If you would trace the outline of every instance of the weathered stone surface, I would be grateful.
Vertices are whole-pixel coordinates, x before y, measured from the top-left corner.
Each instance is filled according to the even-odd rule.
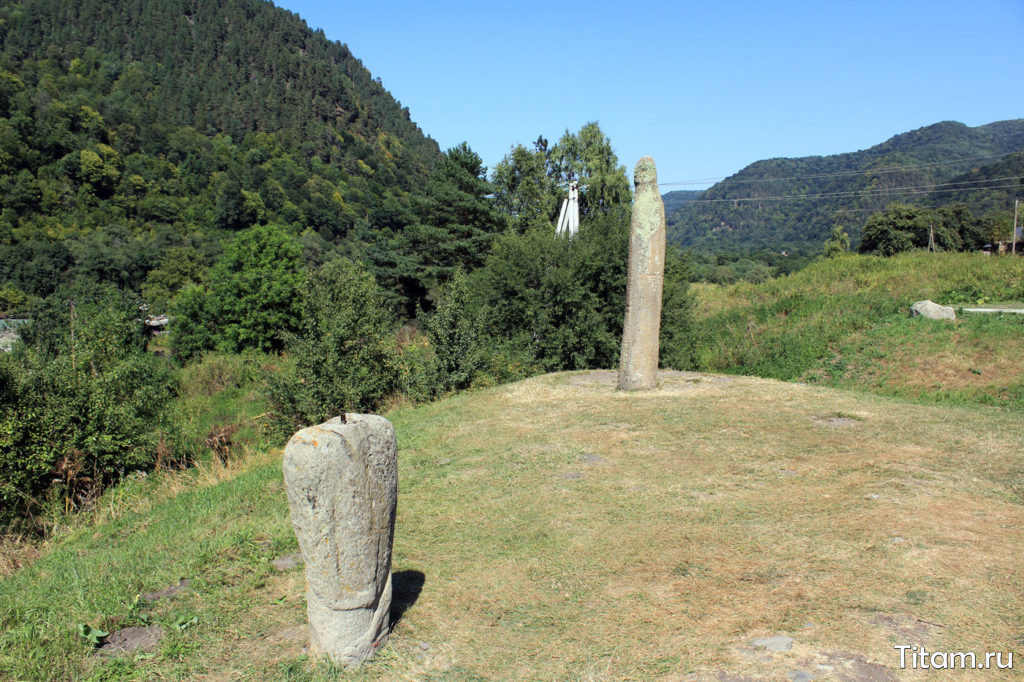
[[[163,632],[159,625],[154,624],[147,627],[137,626],[130,627],[119,630],[110,635],[96,651],[97,655],[104,656],[110,656],[140,650],[144,652],[150,651],[156,648],[163,636]]]
[[[188,588],[191,582],[191,579],[180,579],[178,583],[156,591],[144,594],[143,597],[148,601],[156,601],[160,599],[175,596]]]
[[[955,310],[952,307],[939,305],[929,300],[922,300],[914,303],[911,307],[911,312],[912,316],[916,316],[920,315],[929,319],[940,320],[956,320]]]
[[[650,390],[655,388],[658,363],[660,326],[665,258],[666,227],[664,206],[658,190],[655,164],[651,157],[643,157],[636,165],[634,176],[635,190],[630,235],[626,306],[618,381],[618,390]]]
[[[381,416],[348,414],[297,432],[286,445],[283,468],[292,521],[305,566],[307,585],[307,612],[310,628],[312,656],[323,655],[339,665],[356,665],[369,658],[387,640],[392,589],[390,573],[397,494],[397,445],[392,424]]]
[[[772,637],[757,639],[752,642],[752,645],[759,648],[764,648],[769,651],[787,651],[791,649],[793,642],[792,638],[785,635],[777,635]]]

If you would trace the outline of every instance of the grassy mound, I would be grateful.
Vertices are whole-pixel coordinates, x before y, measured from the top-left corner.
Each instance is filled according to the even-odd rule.
[[[742,283],[730,286],[698,285],[695,356],[698,369],[780,379],[813,381],[836,387],[855,388],[933,402],[1001,405],[1024,409],[1024,372],[1020,371],[1024,348],[1024,315],[984,315],[964,313],[952,324],[908,317],[911,303],[924,299],[958,307],[977,304],[1020,303],[1024,300],[1024,259],[961,253],[934,254],[915,252],[888,258],[852,255],[817,262],[797,273],[760,284]]]
[[[815,386],[738,377],[667,373],[657,391],[633,396],[616,393],[610,371],[545,376],[390,413],[399,437],[400,489],[394,567],[398,622],[387,647],[354,679],[625,679],[672,678],[717,679],[720,674],[782,679],[790,670],[858,672],[863,675],[897,674],[899,643],[946,651],[1012,651],[1021,645],[1024,496],[1020,415],[986,407],[930,405]],[[185,678],[320,679],[337,672],[303,659],[304,588],[301,569],[278,572],[268,562],[294,550],[277,452],[127,483],[107,495],[102,519],[45,547],[37,561],[0,581],[0,677],[107,679]],[[110,632],[127,625],[158,624],[166,634],[152,653],[100,659],[76,632],[79,622]],[[791,650],[769,653],[750,643],[777,634],[793,638]],[[138,596],[177,584],[184,577],[189,585],[176,595],[149,600]]]

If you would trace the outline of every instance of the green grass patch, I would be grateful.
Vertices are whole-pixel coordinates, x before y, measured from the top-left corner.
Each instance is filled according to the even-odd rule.
[[[742,283],[726,287],[699,284],[695,348],[697,369],[779,379],[812,381],[941,403],[998,405],[1024,408],[1020,360],[1022,349],[1022,316],[964,314],[953,324],[909,318],[909,306],[917,300],[928,299],[947,305],[1018,303],[1024,299],[1024,259],[987,257],[979,254],[917,252],[888,258],[854,255],[819,261],[795,274],[759,284]]]

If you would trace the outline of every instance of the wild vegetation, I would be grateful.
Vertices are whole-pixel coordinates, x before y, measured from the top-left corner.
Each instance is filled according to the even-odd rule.
[[[427,400],[451,391],[546,371],[613,365],[623,311],[630,182],[597,123],[510,153],[491,173],[465,142],[442,153],[345,47],[309,30],[298,17],[257,0],[234,0],[216,5],[24,1],[0,8],[0,312],[31,317],[16,353],[0,357],[0,459],[5,474],[0,521],[30,530],[47,528],[58,503],[65,513],[91,505],[104,487],[132,472],[192,461],[197,436],[182,431],[178,375],[211,354],[269,354],[255,384],[267,399],[267,423],[285,432],[338,411],[376,409],[396,399]],[[674,253],[667,290],[673,311],[666,318],[666,338],[682,340],[689,313],[686,268]],[[550,229],[569,178],[580,181],[582,224],[578,239],[556,239]],[[144,354],[143,317],[169,311],[173,361]],[[671,343],[665,356],[682,363],[685,344]],[[111,24],[132,27],[129,36],[109,29]]]
[[[1024,302],[1024,259],[961,253],[931,253],[916,251],[891,257],[846,255],[820,260],[797,273],[758,284],[740,283],[728,286],[696,285],[693,368],[707,371],[737,373],[786,380],[808,381],[942,402],[983,403],[1024,409],[1024,386],[1018,362],[1024,349],[1024,315],[981,316],[964,313],[954,324],[937,324],[931,320],[909,318],[909,305],[923,298],[951,306]]]
[[[4,285],[4,307],[20,307],[72,280],[106,281],[140,295],[158,312],[188,283],[200,283],[232,234],[258,224],[278,223],[300,240],[306,260],[322,262],[335,253],[359,252],[371,229],[399,229],[392,217],[411,213],[412,200],[441,154],[401,107],[345,47],[309,30],[297,16],[259,0],[234,0],[213,4],[27,0],[0,7],[0,278]]]

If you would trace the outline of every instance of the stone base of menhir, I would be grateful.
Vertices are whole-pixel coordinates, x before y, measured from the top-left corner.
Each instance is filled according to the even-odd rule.
[[[305,561],[307,609],[311,637],[310,652],[313,657],[325,657],[337,664],[353,667],[372,657],[375,651],[386,642],[389,631],[389,612],[392,593],[390,573],[397,494],[397,443],[391,422],[379,416],[348,413],[319,425],[302,429],[291,438],[285,449],[283,471],[293,526]]]

